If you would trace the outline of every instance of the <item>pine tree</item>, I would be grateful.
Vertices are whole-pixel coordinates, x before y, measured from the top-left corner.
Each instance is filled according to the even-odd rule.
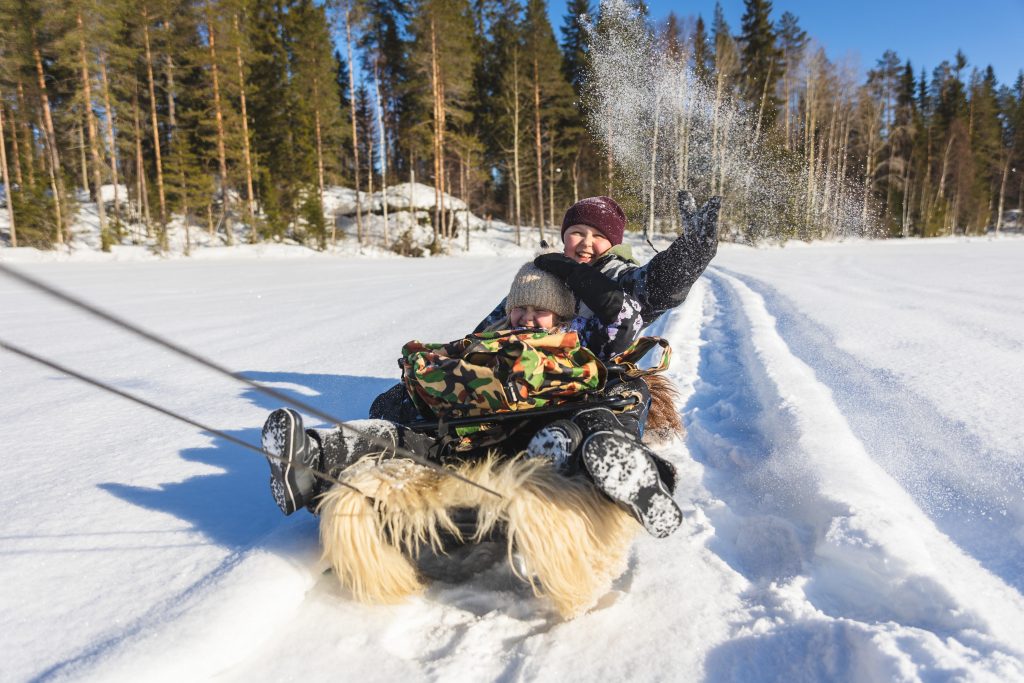
[[[998,95],[998,84],[992,67],[988,66],[984,71],[972,73],[970,106],[971,112],[969,129],[971,154],[973,163],[970,205],[967,210],[969,228],[981,233],[990,225],[995,225],[1001,184],[1005,166],[1003,149],[1004,139]]]
[[[414,39],[411,51],[413,68],[420,75],[418,88],[410,83],[416,102],[418,127],[429,134],[429,154],[433,160],[433,175],[435,190],[434,235],[433,249],[440,249],[439,236],[452,237],[451,215],[443,205],[443,195],[447,192],[448,176],[447,158],[450,151],[447,138],[449,128],[462,129],[470,122],[469,107],[473,93],[475,66],[478,58],[473,41],[467,39],[475,29],[474,17],[466,0],[420,0],[414,7],[411,27]]]

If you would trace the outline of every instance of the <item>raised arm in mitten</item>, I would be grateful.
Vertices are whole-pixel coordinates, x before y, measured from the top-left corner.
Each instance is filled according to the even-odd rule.
[[[609,324],[615,321],[622,309],[624,294],[622,289],[618,283],[591,266],[579,263],[561,254],[552,253],[539,256],[534,261],[535,266],[561,279],[583,303],[587,305],[603,323]]]
[[[677,197],[684,232],[665,250],[655,255],[645,268],[645,289],[648,294],[647,304],[656,311],[672,309],[683,301],[691,285],[698,279],[717,252],[718,240],[718,223],[721,200],[718,196],[711,197],[701,208],[697,210],[692,194],[685,190],[680,190]]]

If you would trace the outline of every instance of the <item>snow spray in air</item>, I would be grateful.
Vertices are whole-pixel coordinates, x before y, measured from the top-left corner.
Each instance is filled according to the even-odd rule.
[[[727,80],[713,75],[701,81],[684,59],[675,58],[659,46],[644,18],[624,0],[603,0],[598,23],[588,25],[590,65],[583,96],[591,130],[607,149],[617,184],[640,197],[649,228],[662,221],[675,221],[675,190],[689,188],[700,201],[713,194],[723,196],[723,235],[737,240],[834,238],[877,234],[876,208],[860,184],[847,181],[848,161],[831,156],[827,159],[786,151],[773,141],[764,110],[737,101]]]

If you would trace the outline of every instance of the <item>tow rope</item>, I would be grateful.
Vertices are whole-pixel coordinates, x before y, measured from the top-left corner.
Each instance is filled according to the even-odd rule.
[[[300,410],[337,426],[396,456],[404,457],[447,476],[455,478],[499,498],[501,494],[440,465],[392,442],[359,429],[301,400],[254,381],[203,356],[141,328],[124,319],[102,310],[79,298],[57,289],[0,262],[1,273],[27,286],[173,352],[207,368],[238,381],[275,400],[294,406]],[[267,457],[277,458],[262,449],[246,443],[221,431],[210,428],[168,409],[161,407],[81,374],[1,340],[0,347],[58,371],[152,409],[257,452]],[[339,480],[309,468],[303,467],[325,481],[348,486]]]

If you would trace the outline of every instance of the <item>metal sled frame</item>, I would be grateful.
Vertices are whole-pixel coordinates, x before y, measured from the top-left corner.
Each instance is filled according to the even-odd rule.
[[[628,410],[637,407],[639,401],[633,396],[603,396],[601,397],[589,397],[583,400],[569,402],[555,406],[537,409],[458,418],[431,420],[422,419],[408,422],[404,426],[418,432],[444,432],[447,428],[483,424],[504,423],[557,415],[574,412],[586,407],[604,407],[614,411]]]

